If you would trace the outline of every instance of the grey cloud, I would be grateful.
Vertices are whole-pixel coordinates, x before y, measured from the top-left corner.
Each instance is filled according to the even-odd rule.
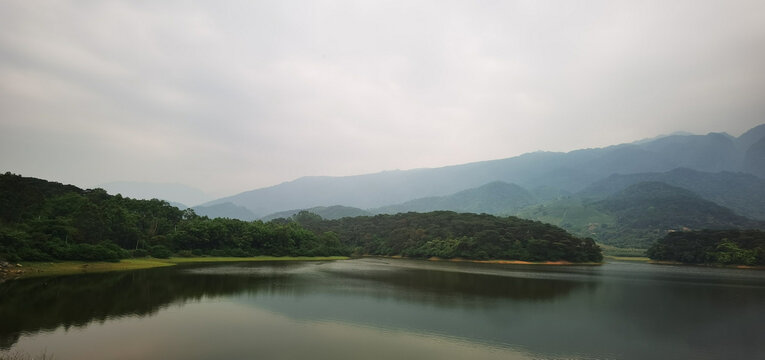
[[[397,168],[430,167],[511,156],[539,149],[565,151],[583,147],[602,146],[682,130],[694,132],[725,131],[737,134],[763,121],[765,85],[765,31],[760,18],[765,6],[757,1],[600,2],[452,1],[376,1],[180,2],[123,1],[107,2],[53,2],[42,5],[19,1],[0,2],[0,19],[5,29],[0,36],[0,168],[86,186],[121,180],[184,183],[221,195],[269,185],[306,175],[346,175]]]

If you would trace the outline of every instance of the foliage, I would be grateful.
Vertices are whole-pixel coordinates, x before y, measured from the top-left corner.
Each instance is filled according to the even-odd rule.
[[[339,243],[336,235],[310,232],[294,222],[276,223],[250,222],[228,219],[210,219],[198,216],[190,209],[180,210],[161,200],[137,200],[110,195],[101,189],[85,190],[72,186],[7,173],[0,176],[0,199],[3,205],[0,209],[0,257],[10,261],[84,260],[89,261],[101,260],[116,261],[123,258],[151,256],[164,259],[175,253],[196,255],[243,256],[263,255],[286,256],[314,256],[347,255],[349,251]]]
[[[765,265],[765,232],[757,230],[704,230],[702,231],[672,232],[657,242],[646,252],[651,259],[700,264],[706,263],[710,264]]]
[[[511,217],[444,212],[398,214],[324,220],[320,216],[303,211],[288,219],[279,219],[269,222],[217,218],[213,219],[196,215],[192,209],[180,210],[161,200],[137,200],[110,195],[100,189],[86,190],[11,174],[0,175],[0,198],[9,200],[0,215],[0,256],[12,261],[97,260],[117,261],[121,258],[151,256],[157,258],[167,258],[175,254],[183,256],[199,255],[238,257],[265,255],[276,256],[346,256],[353,252],[361,254],[480,259],[559,260],[577,262],[601,260],[600,250],[591,239],[580,239],[555,226]]]
[[[484,214],[457,213],[446,211],[371,216],[318,221],[306,214],[299,214],[295,217],[305,227],[319,233],[331,232],[337,234],[340,243],[349,245],[356,254],[383,255],[400,255],[412,257],[429,257],[483,259],[507,259],[532,261],[563,260],[575,262],[593,262],[602,260],[600,249],[592,239],[581,239],[573,236],[561,228],[535,221],[525,220],[514,217],[500,217]]]

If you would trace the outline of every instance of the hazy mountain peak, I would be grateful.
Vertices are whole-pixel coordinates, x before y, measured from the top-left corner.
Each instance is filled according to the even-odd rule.
[[[761,124],[747,131],[740,136],[739,136],[737,140],[741,147],[745,150],[757,142],[761,139],[765,138],[765,124]]]
[[[498,181],[530,189],[557,189],[557,193],[575,193],[612,174],[663,173],[679,167],[712,173],[722,172],[756,171],[752,166],[744,167],[745,153],[739,145],[741,138],[736,139],[724,133],[710,133],[705,135],[671,135],[647,142],[616,145],[602,148],[574,150],[566,153],[540,151],[503,159],[483,161],[437,168],[426,168],[337,177],[323,176],[304,177],[278,185],[249,191],[208,203],[231,202],[249,209],[258,216],[291,209],[303,209],[332,204],[340,204],[365,209],[375,209],[392,204],[401,204],[417,199],[452,196],[466,189],[475,189]],[[757,161],[759,152],[750,155],[750,163]]]

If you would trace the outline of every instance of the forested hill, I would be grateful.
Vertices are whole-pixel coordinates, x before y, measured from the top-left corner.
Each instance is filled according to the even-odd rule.
[[[180,210],[161,200],[138,200],[109,195],[102,189],[84,190],[73,186],[6,173],[0,176],[0,259],[13,261],[26,260],[34,261],[63,260],[116,260],[130,256],[139,257],[150,254],[156,257],[168,257],[174,253],[182,255],[251,256],[256,255],[301,256],[347,255],[349,251],[330,234],[315,234],[294,223],[262,223],[220,218],[213,219],[197,216],[192,209]]]
[[[614,226],[599,230],[598,238],[605,243],[620,245],[628,244],[634,246],[645,248],[668,232],[672,231],[708,229],[755,229],[765,227],[764,222],[752,220],[738,215],[731,210],[704,199],[690,191],[660,182],[643,182],[631,186],[592,206],[616,219]]]
[[[704,230],[698,231],[672,232],[652,245],[647,253],[653,260],[664,260],[698,264],[751,265],[765,266],[765,232],[757,230]]]
[[[338,234],[341,243],[349,245],[358,253],[374,255],[399,255],[415,257],[426,257],[525,260],[529,261],[560,260],[575,262],[594,262],[602,260],[600,248],[590,239],[582,239],[575,237],[558,227],[535,221],[525,220],[514,217],[500,217],[484,214],[458,213],[447,211],[437,211],[428,213],[405,213],[325,220],[309,212],[301,212],[293,218],[305,227],[319,233],[330,232]]]
[[[180,210],[161,200],[139,200],[110,195],[101,189],[85,190],[73,186],[6,173],[0,176],[0,259],[42,261],[61,259],[74,260],[116,260],[127,257],[180,255],[249,256],[257,255],[294,256],[315,256],[360,254],[456,257],[486,259],[597,261],[601,259],[600,250],[592,240],[581,240],[554,226],[521,219],[446,212],[351,218],[329,221],[306,212],[295,217],[297,221],[250,222],[233,219],[199,217],[192,209]]]

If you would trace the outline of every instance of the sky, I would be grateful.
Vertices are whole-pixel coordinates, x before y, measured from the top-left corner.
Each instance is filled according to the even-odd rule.
[[[343,176],[391,170],[442,166],[510,157],[533,151],[567,151],[622,143],[679,131],[696,133],[727,132],[735,136],[765,121],[765,1],[351,1],[48,1],[40,2],[5,0],[0,7],[0,170],[88,187],[118,181],[181,183],[200,189],[213,196],[224,196],[313,175]]]

